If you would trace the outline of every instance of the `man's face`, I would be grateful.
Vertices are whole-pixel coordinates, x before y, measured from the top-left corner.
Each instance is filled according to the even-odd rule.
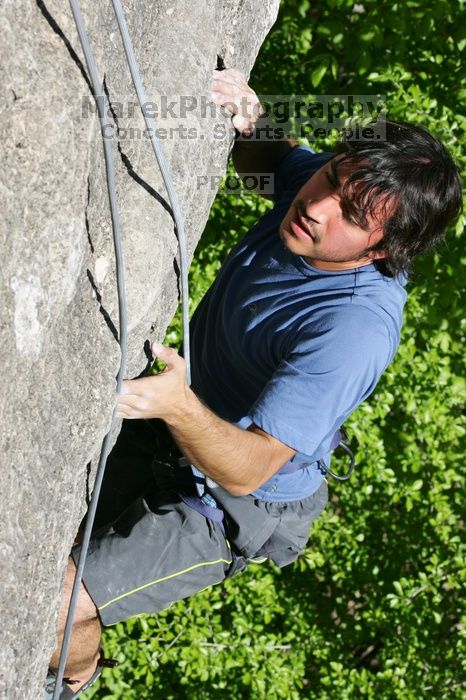
[[[329,161],[308,180],[297,194],[280,226],[280,236],[286,248],[291,252],[302,257],[313,266],[325,270],[340,270],[358,267],[370,263],[375,259],[384,257],[383,251],[377,251],[361,257],[362,253],[369,247],[379,242],[383,235],[380,223],[368,217],[369,226],[367,230],[344,218],[340,205],[339,188],[348,174],[344,163],[339,169],[339,183],[336,181]],[[337,160],[342,156],[336,156]]]

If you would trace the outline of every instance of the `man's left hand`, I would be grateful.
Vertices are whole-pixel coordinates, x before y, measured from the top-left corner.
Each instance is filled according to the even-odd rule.
[[[190,390],[186,380],[186,364],[183,358],[172,348],[163,346],[158,343],[152,343],[152,349],[153,355],[164,361],[167,366],[160,374],[133,380],[124,380],[117,404],[117,415],[122,418],[129,419],[141,419],[160,418],[167,419],[172,415],[178,414],[188,402]]]
[[[235,69],[226,69],[221,71],[214,71],[214,79],[212,85],[211,99],[215,104],[223,106],[231,112],[233,125],[238,132],[243,135],[249,135],[254,131],[255,125],[261,114],[263,109],[256,94],[248,84],[245,76],[239,71]]]

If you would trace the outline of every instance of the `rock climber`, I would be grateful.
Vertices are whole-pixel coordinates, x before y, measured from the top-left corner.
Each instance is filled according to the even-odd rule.
[[[273,206],[230,252],[215,281],[196,310],[191,323],[192,385],[187,385],[185,361],[174,349],[153,343],[153,353],[167,364],[161,374],[125,381],[117,405],[124,426],[109,461],[99,518],[85,567],[61,698],[76,698],[99,674],[103,659],[100,647],[101,628],[142,613],[153,613],[243,570],[251,560],[270,559],[281,567],[295,560],[306,544],[311,526],[327,502],[326,470],[336,431],[361,402],[368,398],[396,352],[399,343],[407,277],[413,258],[434,246],[461,209],[461,186],[457,167],[441,143],[423,127],[385,121],[374,125],[375,138],[343,141],[334,153],[317,154],[286,139],[252,139],[266,124],[258,98],[241,73],[232,69],[214,73],[212,101],[228,108],[239,136],[232,153],[238,174],[273,173]],[[49,669],[56,670],[79,546],[70,557],[58,627],[58,645]]]

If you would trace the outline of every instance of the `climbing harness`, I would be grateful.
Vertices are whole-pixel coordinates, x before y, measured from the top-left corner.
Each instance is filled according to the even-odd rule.
[[[328,452],[333,452],[340,448],[346,453],[350,460],[350,464],[345,474],[340,475],[331,470],[323,458],[317,460],[318,467],[322,474],[330,476],[338,481],[345,481],[349,479],[354,470],[355,462],[354,455],[349,445],[349,438],[344,426],[341,426],[334,434],[331,441]],[[281,474],[291,474],[309,465],[309,462],[304,463],[300,461],[290,461],[276,473]]]
[[[344,451],[349,458],[350,462],[349,466],[345,474],[339,475],[332,471],[323,458],[317,461],[319,466],[324,475],[328,475],[340,482],[348,480],[354,471],[355,461],[354,455],[349,445],[349,438],[346,430],[344,426],[341,426],[336,432],[331,442],[330,449],[332,452],[340,448]]]

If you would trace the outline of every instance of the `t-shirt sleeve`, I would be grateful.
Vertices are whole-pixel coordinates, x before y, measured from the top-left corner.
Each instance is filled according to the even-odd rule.
[[[274,200],[277,204],[282,198],[288,194],[294,195],[314,173],[331,157],[330,153],[317,154],[309,148],[302,146],[298,146],[291,149],[289,153],[282,159],[274,173]]]
[[[292,346],[265,387],[249,414],[250,420],[263,430],[314,461],[328,453],[333,435],[351,413],[374,389],[380,376],[389,362],[390,349],[387,329],[382,320],[372,311],[364,307],[348,305],[322,315],[318,321],[301,330]]]

